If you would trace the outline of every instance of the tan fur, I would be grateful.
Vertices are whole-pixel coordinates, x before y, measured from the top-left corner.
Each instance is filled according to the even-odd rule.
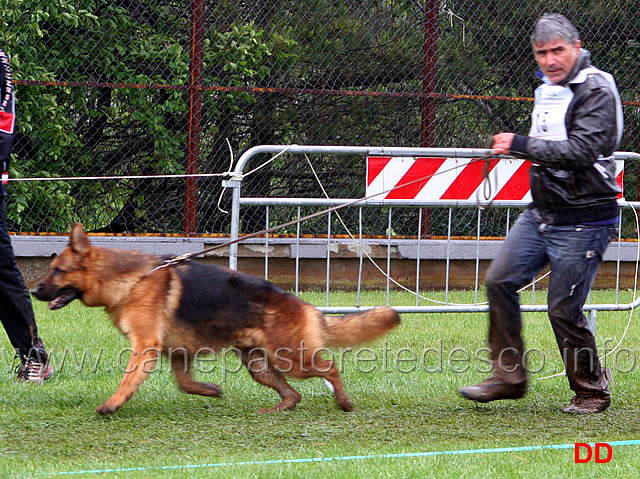
[[[399,324],[400,319],[396,312],[390,308],[375,308],[359,314],[348,315],[341,317],[325,316],[328,335],[326,345],[332,347],[347,347],[356,344],[364,344],[375,340],[383,334],[389,331]]]
[[[218,351],[226,347],[233,347],[255,380],[276,390],[282,396],[279,405],[259,411],[265,412],[293,409],[302,397],[286,380],[285,375],[297,378],[321,377],[332,384],[338,405],[344,410],[350,410],[352,406],[344,390],[338,371],[333,362],[322,357],[328,346],[351,346],[374,340],[397,326],[401,320],[392,308],[378,308],[337,318],[323,315],[314,307],[262,280],[224,268],[191,263],[154,270],[163,261],[159,257],[138,252],[94,247],[80,224],[76,224],[72,229],[69,246],[52,261],[48,275],[35,286],[33,296],[48,302],[51,309],[59,309],[77,297],[88,306],[104,306],[114,324],[130,341],[133,352],[116,393],[95,410],[100,414],[113,413],[134,395],[138,388],[153,370],[160,354],[168,355],[178,386],[187,393],[218,397],[222,392],[218,385],[193,381],[191,370],[193,356],[204,349]]]

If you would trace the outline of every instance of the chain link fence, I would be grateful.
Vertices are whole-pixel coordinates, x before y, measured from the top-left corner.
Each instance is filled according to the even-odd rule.
[[[222,188],[220,176],[192,176],[198,174],[220,174],[231,169],[232,160],[249,147],[261,144],[420,146],[482,148],[490,136],[500,131],[528,132],[533,91],[537,85],[529,36],[538,15],[551,11],[564,13],[575,22],[596,66],[615,75],[624,104],[626,129],[621,150],[639,152],[640,110],[640,5],[634,1],[558,1],[398,0],[331,1],[327,0],[183,1],[4,0],[0,43],[9,55],[16,84],[18,121],[11,172],[12,178],[46,178],[38,181],[12,181],[8,215],[12,232],[68,232],[71,223],[81,221],[88,230],[115,233],[207,234],[228,232],[230,196]],[[284,155],[243,180],[243,195],[259,197],[282,196],[323,197],[307,158]],[[363,157],[312,157],[314,170],[327,193],[333,198],[359,198],[365,194],[365,167]],[[249,207],[242,215],[244,233],[264,228],[265,210]],[[416,209],[410,209],[394,223],[394,234],[416,234]],[[625,197],[638,200],[637,164],[626,164]],[[454,235],[474,231],[474,212],[456,211]],[[503,236],[504,221],[497,216],[494,229],[486,227],[485,235]],[[373,233],[385,234],[386,222],[367,227]],[[437,213],[430,218],[431,233],[439,234]],[[629,219],[624,235],[634,236],[635,220]],[[273,222],[287,220],[288,213],[272,213]],[[270,158],[256,158],[254,168]],[[188,175],[169,179],[163,175]]]

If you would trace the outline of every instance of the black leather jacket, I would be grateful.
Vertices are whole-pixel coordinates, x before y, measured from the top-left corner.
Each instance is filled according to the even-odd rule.
[[[612,77],[591,67],[589,52],[583,49],[576,64],[561,86],[572,90],[573,96],[566,110],[564,121],[567,140],[547,140],[531,136],[515,135],[511,149],[511,155],[529,160],[534,164],[530,170],[530,184],[533,201],[530,207],[539,211],[545,224],[576,224],[602,221],[618,216],[617,197],[620,192],[615,176],[615,162],[612,155],[619,146],[622,134],[622,105]]]

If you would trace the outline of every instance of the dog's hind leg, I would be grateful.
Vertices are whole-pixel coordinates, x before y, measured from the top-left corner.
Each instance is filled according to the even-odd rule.
[[[295,367],[288,373],[293,377],[304,379],[314,377],[319,377],[328,381],[332,386],[334,391],[336,402],[340,408],[346,411],[350,411],[354,408],[344,390],[343,384],[339,373],[333,361],[325,359],[319,357],[318,352],[312,354],[312,359],[307,361],[300,367]]]
[[[168,354],[174,375],[181,390],[186,393],[207,396],[218,396],[222,395],[222,390],[220,386],[211,383],[197,382],[192,379],[191,366],[191,360],[186,350],[170,350]]]
[[[344,390],[343,384],[339,373],[333,361],[321,359],[316,362],[316,367],[320,373],[318,376],[328,381],[333,387],[336,401],[340,408],[346,411],[351,411],[353,408],[352,404],[349,399]],[[320,365],[324,363],[325,369]],[[326,372],[324,372],[326,367]]]
[[[257,349],[240,349],[240,357],[252,377],[259,383],[272,388],[278,392],[282,399],[280,403],[274,407],[261,409],[259,413],[264,413],[275,412],[285,410],[293,410],[300,401],[302,397],[300,393],[293,388],[286,380],[284,376],[270,365],[266,351]]]

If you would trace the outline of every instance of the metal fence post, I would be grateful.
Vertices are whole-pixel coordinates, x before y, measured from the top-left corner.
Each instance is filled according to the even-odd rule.
[[[223,186],[232,188],[232,207],[231,216],[230,241],[237,240],[239,236],[240,208],[241,181],[237,180],[223,180]],[[238,242],[230,245],[229,256],[229,268],[237,271]]]

